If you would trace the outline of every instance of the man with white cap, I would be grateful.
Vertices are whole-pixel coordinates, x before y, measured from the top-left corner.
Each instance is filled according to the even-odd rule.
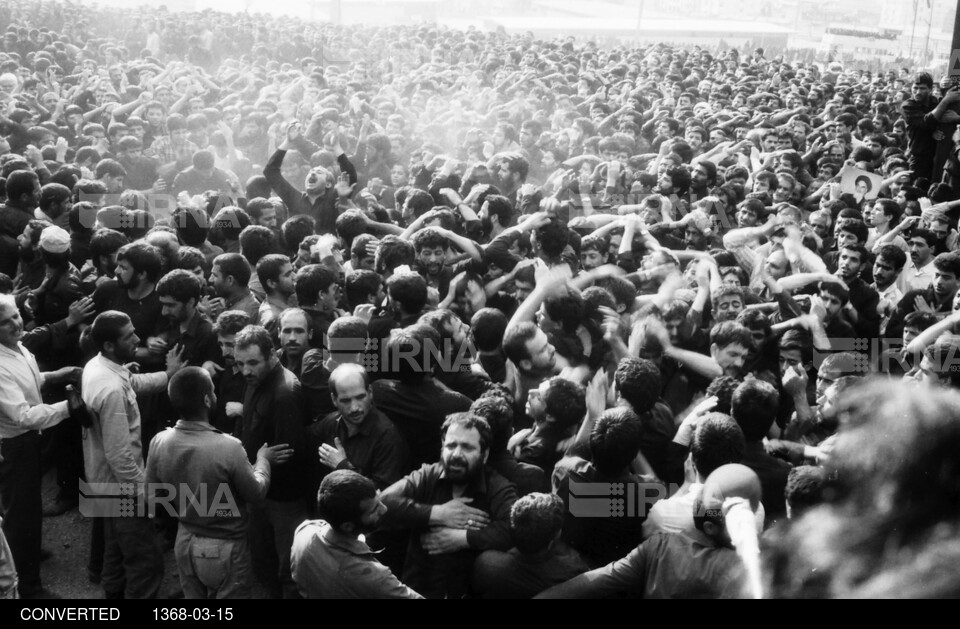
[[[45,274],[41,284],[31,294],[36,301],[31,303],[37,323],[42,325],[58,321],[66,317],[69,312],[69,305],[84,296],[81,285],[80,271],[70,262],[70,234],[61,227],[51,225],[43,228],[38,241],[39,254],[44,266]]]
[[[37,326],[49,325],[64,319],[70,314],[70,305],[84,297],[80,272],[71,262],[71,245],[70,234],[59,226],[51,225],[44,228],[39,237],[39,256],[44,266],[44,278],[39,287],[29,294],[27,302]],[[54,503],[44,508],[44,517],[59,515],[75,507],[78,503],[79,481],[83,468],[81,434],[80,425],[75,421],[69,420],[53,431],[52,446],[56,462],[58,491]],[[65,334],[52,337],[50,348],[38,353],[38,362],[41,369],[50,370],[81,364],[79,328],[73,327]],[[62,388],[48,391],[48,401],[62,400],[64,393]]]
[[[760,481],[752,470],[740,464],[728,464],[718,468],[708,477],[693,504],[695,531],[689,534],[655,534],[622,559],[576,577],[541,593],[537,598],[600,598],[623,592],[635,593],[647,598],[746,598],[752,594],[747,590],[749,568],[739,555],[744,551],[734,550],[732,539],[744,545],[741,538],[753,535],[754,545],[763,521],[756,517],[761,495]],[[744,531],[741,517],[745,512],[754,526],[753,531]]]

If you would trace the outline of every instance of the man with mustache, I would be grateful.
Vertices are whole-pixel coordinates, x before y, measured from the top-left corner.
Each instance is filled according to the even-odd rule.
[[[347,363],[335,368],[329,378],[331,399],[337,410],[311,426],[310,431],[319,443],[318,454],[324,477],[332,470],[353,470],[372,480],[378,489],[384,489],[400,479],[409,468],[409,452],[402,436],[389,418],[375,408],[368,374],[362,365]]]
[[[475,557],[483,550],[508,550],[512,545],[509,529],[510,511],[517,498],[515,486],[486,466],[492,437],[491,429],[485,420],[470,412],[449,414],[441,429],[441,462],[424,465],[383,491],[382,498],[388,508],[384,524],[412,529],[402,577],[403,581],[428,598],[458,598],[466,595]]]
[[[311,348],[310,344],[314,331],[310,320],[306,312],[299,308],[287,308],[278,316],[278,321],[280,348],[278,355],[283,366],[292,372],[299,378],[301,373],[303,355]]]
[[[290,572],[290,550],[296,528],[307,516],[305,497],[307,492],[305,434],[303,417],[304,407],[300,384],[296,377],[281,365],[273,347],[270,335],[263,327],[251,325],[240,331],[235,338],[234,357],[246,382],[239,436],[251,463],[256,461],[258,449],[263,445],[289,444],[294,452],[292,458],[272,471],[272,483],[264,502],[250,506],[250,544],[254,568],[264,581],[273,598],[296,598],[298,594]]]
[[[309,215],[315,220],[317,233],[322,234],[331,233],[336,234],[335,225],[339,213],[338,206],[350,196],[357,181],[356,169],[347,157],[337,138],[333,150],[341,172],[346,176],[346,180],[335,184],[333,172],[321,166],[316,166],[309,171],[305,179],[302,193],[282,176],[281,167],[287,152],[295,149],[308,158],[320,148],[303,137],[298,123],[292,123],[287,132],[287,137],[267,163],[263,173],[270,185],[288,208],[290,215],[303,214]]]

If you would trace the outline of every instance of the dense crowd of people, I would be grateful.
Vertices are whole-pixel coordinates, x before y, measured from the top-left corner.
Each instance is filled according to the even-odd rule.
[[[960,387],[960,235],[960,91],[926,73],[873,73],[765,55],[763,49],[623,46],[427,26],[347,27],[250,15],[91,8],[70,2],[0,4],[0,271],[0,597],[53,597],[41,582],[42,521],[78,508],[80,482],[136,497],[137,509],[91,513],[88,575],[110,599],[161,597],[164,549],[173,553],[185,598],[293,598],[895,596],[956,595],[955,556]],[[56,467],[57,501],[43,505],[40,479]]]

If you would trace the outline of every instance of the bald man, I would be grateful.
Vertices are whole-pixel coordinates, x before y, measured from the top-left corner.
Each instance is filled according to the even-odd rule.
[[[688,534],[655,534],[622,559],[574,578],[541,593],[537,598],[604,598],[615,594],[628,593],[648,598],[744,598],[748,596],[745,566],[733,547],[727,520],[731,506],[746,507],[752,512],[757,534],[762,530],[762,517],[756,518],[761,496],[760,482],[755,473],[743,465],[731,464],[719,467],[708,477],[693,505],[693,514],[696,530]]]

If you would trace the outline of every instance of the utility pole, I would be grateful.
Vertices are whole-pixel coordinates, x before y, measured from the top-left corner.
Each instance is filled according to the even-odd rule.
[[[643,25],[643,19],[645,0],[638,0],[638,10],[637,25],[636,27],[638,34],[642,31]]]
[[[912,61],[913,57],[915,48],[915,38],[919,8],[919,0],[914,0],[913,4],[914,8],[914,13],[913,26],[911,34],[910,43],[910,48],[908,56]]]
[[[924,49],[924,61],[927,62],[929,58],[929,47],[932,28],[932,24],[934,12],[934,6],[935,0],[928,0],[928,7],[930,10],[928,17],[928,26]]]
[[[960,3],[958,3],[955,19],[955,24],[953,33],[950,59],[948,62],[947,74],[952,78],[955,84],[960,84]]]

